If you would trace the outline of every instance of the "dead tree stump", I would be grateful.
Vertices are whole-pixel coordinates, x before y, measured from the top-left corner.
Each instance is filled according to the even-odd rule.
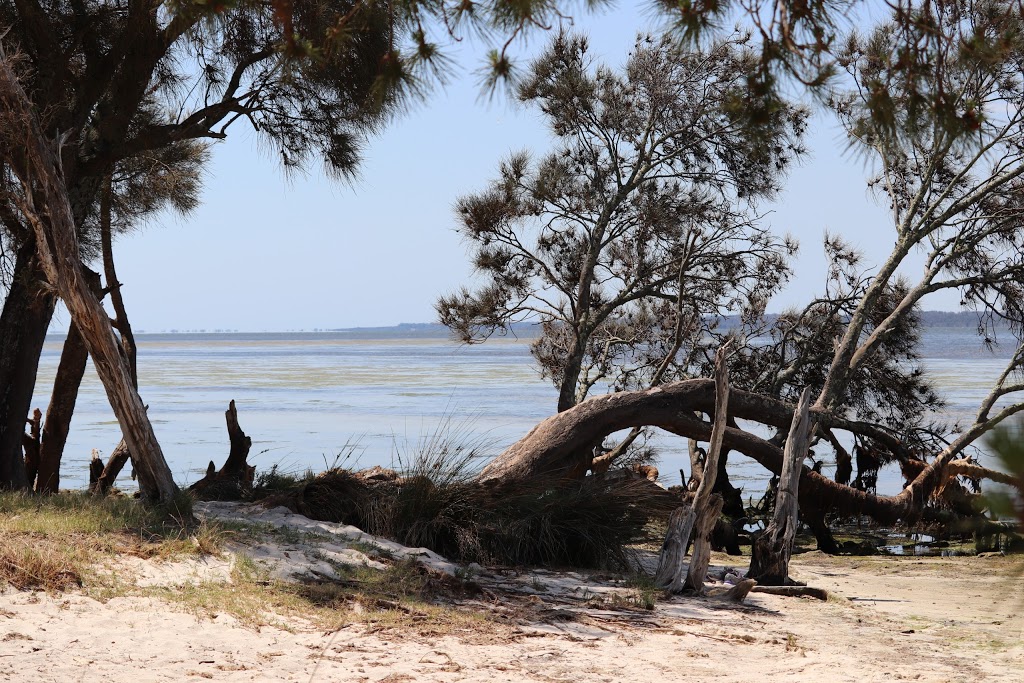
[[[212,460],[206,475],[190,487],[190,491],[205,499],[231,500],[240,498],[247,490],[251,489],[254,479],[255,468],[249,465],[246,460],[252,443],[250,437],[246,435],[239,425],[237,411],[234,400],[232,400],[225,414],[230,445],[229,455],[221,469],[214,473],[215,466]]]
[[[91,492],[101,495],[105,495],[113,486],[115,480],[129,460],[131,456],[126,443],[123,438],[117,445],[111,454],[105,466],[99,461],[101,466],[100,473],[90,488]]]
[[[710,534],[722,509],[722,500],[719,495],[717,506],[711,505],[711,494],[717,473],[717,462],[721,451],[727,417],[729,391],[728,370],[726,364],[729,342],[716,352],[715,370],[716,392],[714,417],[708,452],[704,464],[704,473],[690,506],[678,508],[670,517],[669,527],[659,560],[659,565],[655,580],[656,585],[676,594],[688,587],[701,592],[703,588],[703,579],[710,556]],[[684,573],[684,559],[686,548],[696,523],[698,529],[693,556],[703,563],[703,567],[691,568]],[[693,572],[694,578],[691,584],[688,580],[689,572]],[[697,543],[703,543],[706,547],[697,548]],[[706,528],[706,533],[699,533]]]
[[[809,413],[811,394],[809,389],[805,388],[798,403],[785,446],[783,467],[780,478],[773,517],[766,529],[754,540],[750,567],[746,576],[763,585],[776,586],[789,585],[793,583],[788,574],[792,549],[797,530],[798,501],[797,496],[803,461],[807,453],[811,427]]]

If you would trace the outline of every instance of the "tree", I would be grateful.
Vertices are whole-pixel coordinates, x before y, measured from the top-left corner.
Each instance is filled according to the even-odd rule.
[[[768,299],[788,277],[786,260],[795,247],[758,224],[756,200],[774,195],[788,166],[797,155],[807,113],[799,107],[781,104],[768,119],[753,127],[739,113],[747,102],[746,75],[756,59],[741,36],[701,50],[687,50],[667,39],[641,38],[621,74],[592,65],[585,38],[560,35],[517,88],[517,99],[541,109],[556,140],[555,150],[534,162],[524,151],[502,163],[499,177],[483,192],[461,198],[457,205],[461,232],[474,247],[473,263],[486,280],[474,293],[467,289],[438,301],[439,319],[466,343],[480,341],[522,319],[539,320],[543,333],[530,349],[542,370],[559,388],[558,409],[563,411],[581,402],[600,381],[622,390],[688,374],[709,352],[704,340],[725,311],[742,310],[745,317],[759,317]],[[656,368],[668,357],[673,371]]]
[[[189,140],[224,138],[228,127],[239,120],[252,122],[261,135],[279,148],[286,165],[293,168],[318,151],[335,172],[350,173],[356,162],[359,136],[384,121],[396,92],[381,85],[381,58],[395,51],[387,9],[342,3],[294,3],[286,40],[272,7],[247,2],[231,9],[182,2],[170,13],[151,3],[54,3],[46,8],[32,1],[0,4],[0,23],[13,27],[4,36],[2,112],[6,125],[2,148],[3,218],[6,232],[25,253],[16,263],[12,288],[7,295],[0,333],[6,340],[0,372],[12,380],[4,383],[0,468],[6,486],[24,486],[19,444],[39,356],[56,291],[66,302],[101,375],[140,473],[140,486],[147,497],[167,499],[176,489],[98,298],[82,284],[82,260],[89,257],[89,245],[99,243],[96,219],[102,180],[136,160]],[[360,10],[351,32],[331,37],[330,51],[317,52],[311,43],[295,48],[293,34],[324,36],[355,8]]]
[[[856,149],[875,161],[879,173],[871,184],[891,205],[895,242],[890,256],[875,268],[836,239],[828,240],[834,267],[828,291],[800,312],[787,313],[769,326],[769,344],[751,344],[734,358],[740,369],[729,405],[732,419],[751,420],[771,428],[775,435],[767,440],[735,425],[726,430],[725,446],[747,454],[778,475],[795,392],[809,385],[818,395],[811,411],[819,436],[840,450],[835,434],[845,431],[887,459],[899,461],[909,482],[896,496],[879,496],[825,478],[805,465],[800,484],[800,512],[819,516],[824,512],[868,514],[884,522],[915,520],[934,512],[926,507],[947,481],[960,475],[1001,479],[961,456],[984,434],[1024,408],[1024,323],[1021,284],[1024,280],[1024,242],[1020,226],[1024,217],[1024,32],[1020,17],[1000,11],[1001,5],[981,3],[968,9],[948,7],[917,27],[919,43],[931,49],[928,74],[908,70],[900,58],[908,40],[915,41],[899,13],[866,36],[852,36],[842,57],[849,87],[831,100]],[[711,424],[692,416],[713,409],[710,380],[689,380],[663,386],[658,392],[624,392],[594,399],[544,422],[483,470],[482,481],[499,482],[534,476],[564,476],[587,458],[585,443],[619,429],[652,424],[688,438],[708,439]],[[980,343],[994,343],[996,320],[1009,324],[1015,353],[968,425],[945,427],[929,423],[940,398],[913,364],[916,353],[919,304],[929,293],[953,289],[979,310]],[[916,282],[897,275],[914,250],[925,253],[925,268]],[[889,120],[879,119],[876,98],[882,89],[893,104]],[[945,497],[940,501],[971,517],[978,513]],[[924,92],[934,106],[915,106]],[[991,43],[1000,45],[998,51],[977,52]]]
[[[233,124],[246,121],[277,151],[285,167],[293,170],[320,155],[329,171],[345,177],[355,169],[363,136],[383,124],[400,103],[450,72],[437,41],[471,31],[496,36],[505,43],[488,55],[491,85],[512,72],[508,49],[514,38],[563,16],[551,2],[477,4],[442,0],[412,3],[286,0],[210,3],[200,0],[154,3],[135,0],[0,0],[0,36],[9,55],[24,58],[26,68],[19,70],[5,57],[9,111],[1,113],[43,136],[37,148],[56,147],[54,161],[64,188],[54,187],[56,194],[66,194],[80,255],[89,258],[88,244],[99,242],[95,222],[101,187],[117,165],[189,140],[222,139]],[[21,159],[24,142],[11,135],[0,154],[0,218],[15,247],[24,247],[24,258],[17,259],[0,324],[0,387],[0,486],[24,487],[19,446],[41,348],[57,292],[70,297],[74,292],[48,280],[29,243],[48,228],[45,206],[37,225],[25,211],[33,180]],[[163,459],[146,415],[136,412],[142,402],[132,399],[132,416],[117,408],[118,418],[150,452],[134,454],[159,465]],[[96,315],[94,333],[101,334],[99,307],[83,289],[83,306],[70,306]],[[130,373],[121,368],[105,378],[127,396]],[[74,281],[81,264],[58,260],[55,265]],[[156,496],[143,481],[143,493]]]

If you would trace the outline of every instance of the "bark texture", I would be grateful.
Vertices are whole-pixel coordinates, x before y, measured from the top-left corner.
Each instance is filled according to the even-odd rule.
[[[77,398],[88,360],[88,352],[83,338],[76,325],[72,322],[65,340],[53,386],[44,424],[40,452],[39,474],[36,483],[36,491],[49,494],[58,492],[60,483],[60,464],[69,433]],[[98,297],[101,293],[99,275],[85,268],[90,285]]]
[[[129,366],[122,356],[103,306],[90,288],[82,266],[76,229],[67,189],[62,176],[58,141],[55,145],[46,139],[36,119],[28,98],[6,56],[0,53],[0,109],[8,125],[25,140],[23,174],[19,178],[26,193],[33,203],[25,203],[20,208],[32,226],[40,263],[47,279],[65,303],[86,344],[124,437],[135,459],[141,493],[147,500],[170,502],[178,492],[140,397],[132,384]]]
[[[23,455],[23,437],[35,387],[39,359],[55,304],[55,298],[45,283],[45,278],[35,253],[35,242],[30,239],[18,249],[13,280],[0,315],[0,489],[23,489],[29,486]]]
[[[746,577],[756,580],[759,584],[780,586],[792,583],[788,574],[789,564],[798,524],[798,490],[802,465],[807,454],[811,427],[809,412],[811,397],[810,390],[805,388],[800,398],[785,447],[785,456],[772,520],[762,534],[755,539],[752,550],[752,560]]]

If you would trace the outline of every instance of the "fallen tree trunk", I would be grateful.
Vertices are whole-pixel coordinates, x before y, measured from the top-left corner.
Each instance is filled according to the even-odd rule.
[[[619,392],[595,397],[539,423],[524,437],[501,454],[482,471],[479,481],[495,486],[530,481],[564,479],[590,464],[588,446],[600,437],[622,429],[647,425],[655,426],[688,439],[709,440],[712,429],[711,424],[694,416],[694,412],[714,413],[714,380],[695,378],[636,392]],[[799,499],[846,515],[865,514],[883,523],[914,520],[920,515],[926,501],[939,484],[941,468],[966,446],[965,440],[958,439],[922,469],[912,484],[895,496],[880,496],[837,483],[804,467],[799,484]],[[729,416],[755,422],[788,430],[792,420],[793,406],[777,399],[733,388],[730,394]],[[724,446],[754,459],[771,472],[781,474],[784,457],[781,448],[747,431],[727,426],[724,432]],[[811,409],[811,414],[819,425],[870,436],[885,433],[883,429]],[[898,443],[898,439],[886,433],[887,440]]]
[[[746,576],[763,585],[783,586],[791,583],[788,573],[790,559],[798,525],[798,509],[797,496],[802,464],[806,457],[811,427],[808,411],[811,401],[811,391],[806,387],[801,395],[785,445],[783,469],[780,478],[772,519],[765,530],[754,540],[750,567]]]

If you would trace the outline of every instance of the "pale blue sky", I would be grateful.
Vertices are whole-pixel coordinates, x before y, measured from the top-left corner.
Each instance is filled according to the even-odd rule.
[[[309,175],[285,179],[271,150],[261,149],[251,131],[239,127],[228,140],[215,147],[201,207],[189,217],[163,216],[114,246],[128,311],[136,330],[229,329],[267,331],[385,325],[432,321],[435,298],[470,280],[466,251],[455,231],[451,206],[459,195],[482,188],[504,156],[517,149],[547,150],[547,134],[536,111],[519,109],[504,96],[485,102],[472,73],[487,48],[464,44],[453,52],[463,66],[463,74],[410,110],[369,143],[358,180],[350,186],[329,181],[314,169]],[[792,233],[802,243],[795,281],[771,304],[771,311],[802,303],[821,288],[825,270],[820,240],[825,229],[845,235],[878,263],[894,242],[887,214],[866,191],[863,161],[844,155],[844,141],[836,124],[827,116],[817,116],[807,141],[811,154],[791,175],[785,191],[766,219],[777,231]],[[589,33],[594,50],[607,64],[620,65],[640,31],[651,23],[632,7],[577,19],[577,25]],[[956,297],[928,300],[927,309],[955,309]],[[541,49],[547,37],[536,33],[520,55]],[[54,327],[66,327],[67,313],[60,314]]]

